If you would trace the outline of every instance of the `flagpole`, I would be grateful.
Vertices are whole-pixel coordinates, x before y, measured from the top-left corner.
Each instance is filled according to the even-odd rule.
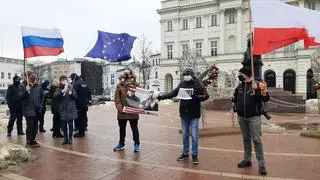
[[[253,51],[253,38],[252,23],[252,15],[251,4],[251,0],[248,0],[249,6],[249,22],[250,38],[250,48],[251,62],[252,76],[253,80],[255,79],[254,66]]]

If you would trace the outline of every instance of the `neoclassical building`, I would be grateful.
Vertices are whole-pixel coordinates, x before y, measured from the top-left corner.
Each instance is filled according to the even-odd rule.
[[[180,80],[178,61],[187,50],[195,49],[211,64],[215,64],[219,67],[221,71],[230,72],[238,69],[242,67],[241,63],[243,59],[243,55],[246,49],[247,39],[249,32],[249,22],[248,0],[165,0],[161,2],[161,8],[157,11],[161,18],[161,62],[158,75],[160,82],[161,91],[169,91],[176,87]],[[312,71],[310,71],[310,59],[314,49],[304,50],[303,43],[299,42],[263,56],[262,60],[264,64],[262,68],[262,74],[270,87],[278,87],[306,96],[309,90],[309,96],[311,92],[309,80],[312,75]],[[297,6],[316,10],[320,10],[320,1],[312,0],[282,0],[285,2]]]

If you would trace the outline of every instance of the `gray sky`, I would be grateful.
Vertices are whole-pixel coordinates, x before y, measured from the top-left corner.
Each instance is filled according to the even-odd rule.
[[[97,30],[116,33],[126,32],[139,38],[143,33],[147,39],[152,42],[152,49],[160,51],[160,26],[159,21],[160,17],[155,11],[160,8],[160,0],[6,0],[1,3],[0,10],[0,37],[2,37],[2,44],[0,39],[0,56],[1,54],[1,43],[4,57],[23,58],[23,53],[20,28],[23,25],[41,28],[59,28],[64,39],[65,54],[58,56],[64,58],[83,57],[95,43],[97,36]],[[134,50],[131,52],[135,55],[138,42],[136,39]]]

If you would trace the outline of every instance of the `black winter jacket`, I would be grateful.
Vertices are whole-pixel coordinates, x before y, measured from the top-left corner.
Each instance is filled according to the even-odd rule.
[[[192,88],[194,91],[192,97],[192,99],[188,100],[180,100],[180,108],[179,106],[180,117],[184,120],[189,120],[195,118],[200,118],[201,116],[201,101],[206,101],[209,97],[208,93],[206,89],[202,83],[197,79],[188,82],[182,81],[178,86],[178,87],[171,92],[163,95],[161,95],[157,98],[160,100],[165,99],[170,99],[177,96],[180,88]]]
[[[7,92],[6,99],[8,106],[10,109],[13,108],[21,108],[22,104],[22,100],[21,93],[23,92],[23,88],[19,85],[18,86],[14,85],[10,85],[8,88]]]
[[[35,84],[31,87],[30,91],[30,95],[26,90],[26,85],[24,82],[21,86],[23,89],[22,94],[21,96],[23,101],[22,103],[22,107],[23,115],[26,117],[34,117],[38,115],[41,112],[44,105],[44,96],[42,88],[37,84]]]
[[[244,117],[248,118],[261,115],[261,110],[260,112],[261,106],[261,102],[266,102],[270,100],[270,97],[268,93],[264,95],[261,94],[261,92],[260,88],[253,90],[252,86],[252,82],[248,82],[250,83],[242,83],[235,89],[234,96],[233,100],[236,107],[236,111],[238,115]]]

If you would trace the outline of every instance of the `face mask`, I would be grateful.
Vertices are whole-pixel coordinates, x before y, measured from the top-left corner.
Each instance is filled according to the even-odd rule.
[[[64,85],[67,84],[67,80],[64,80],[60,83]]]
[[[14,85],[19,85],[20,83],[20,81],[14,81]]]
[[[185,75],[187,76],[183,76],[184,80],[185,81],[189,81],[193,79],[191,75]]]
[[[238,77],[239,81],[243,82],[245,79],[243,76],[244,75],[239,75]]]

